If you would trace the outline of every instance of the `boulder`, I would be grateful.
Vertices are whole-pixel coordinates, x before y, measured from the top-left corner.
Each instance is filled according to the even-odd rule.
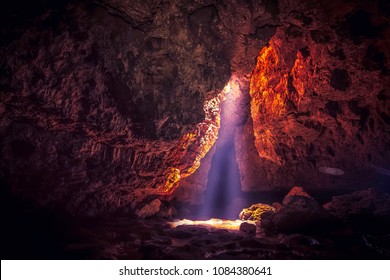
[[[312,201],[316,202],[303,188],[298,186],[294,186],[284,198],[282,202],[282,205],[297,204],[298,201],[302,201],[312,202]]]
[[[248,208],[244,208],[239,215],[239,218],[242,220],[248,220],[259,221],[262,214],[266,212],[275,212],[276,210],[276,208],[267,204],[257,203],[258,204],[254,204]]]
[[[137,216],[141,218],[145,218],[153,216],[160,212],[161,202],[158,198],[156,198],[148,204],[147,204],[137,211],[136,212]]]
[[[242,232],[243,232],[250,235],[255,235],[256,233],[256,226],[252,224],[245,222],[243,222],[240,226],[239,230]]]
[[[282,205],[282,204],[278,202],[274,202],[273,204],[272,202],[272,205],[276,210],[277,211],[281,209]]]
[[[333,219],[331,215],[313,198],[309,195],[301,188],[294,187],[283,200],[282,207],[277,212],[271,213],[273,212],[266,213],[261,216],[261,227],[268,232],[293,233],[313,232],[331,226]]]

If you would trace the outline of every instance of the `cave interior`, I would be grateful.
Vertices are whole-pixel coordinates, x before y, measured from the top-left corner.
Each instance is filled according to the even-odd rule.
[[[0,3],[0,116],[1,250],[2,259],[390,259],[390,2],[386,0],[258,0],[171,0],[85,0],[81,1],[15,0]]]

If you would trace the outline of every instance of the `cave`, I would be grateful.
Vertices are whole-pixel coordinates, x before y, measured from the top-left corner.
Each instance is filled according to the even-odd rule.
[[[13,0],[0,3],[0,114],[1,259],[386,259],[390,256],[390,66],[390,7],[388,1],[334,0],[330,1],[246,0],[172,0],[109,0],[81,1]]]

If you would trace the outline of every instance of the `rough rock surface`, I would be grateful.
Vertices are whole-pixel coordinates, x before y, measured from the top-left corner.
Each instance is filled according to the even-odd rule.
[[[350,194],[333,197],[331,201],[323,206],[324,208],[334,215],[342,220],[367,223],[376,223],[383,227],[390,227],[390,196],[374,188],[370,188],[363,190],[357,191]]]
[[[154,216],[160,212],[161,202],[160,200],[156,198],[151,202],[148,204],[147,204],[140,209],[136,211],[137,216],[142,217],[140,218],[145,218],[149,217]]]
[[[239,218],[242,220],[249,220],[258,221],[261,219],[261,215],[266,212],[275,212],[276,210],[277,209],[272,206],[266,204],[259,203],[251,205],[249,208],[244,208],[239,215]]]
[[[96,220],[83,221],[70,229],[66,227],[64,221],[60,221],[63,227],[62,235],[49,235],[34,224],[29,227],[23,224],[24,233],[36,233],[35,236],[46,236],[32,247],[26,247],[25,238],[16,243],[11,243],[7,240],[1,240],[8,243],[0,252],[1,256],[16,259],[31,259],[38,255],[42,259],[153,259],[225,259],[267,259],[388,259],[390,255],[390,246],[389,237],[384,235],[371,235],[355,232],[329,233],[314,235],[295,234],[291,235],[280,234],[275,236],[257,234],[256,236],[248,235],[238,231],[232,232],[225,230],[209,230],[199,227],[171,229],[162,220],[130,220],[127,216],[103,221]],[[2,233],[7,233],[8,229],[4,229]],[[47,230],[51,228],[43,228]]]
[[[220,130],[220,105],[228,91],[234,98],[234,110],[225,114],[234,116],[234,121],[225,127],[234,130],[235,147],[243,191],[272,190],[297,184],[314,189],[360,186],[373,173],[390,164],[390,144],[389,22],[388,1],[300,1],[278,0],[249,1],[237,0],[222,1],[204,0],[147,1],[103,0],[78,2],[74,1],[17,1],[26,5],[23,11],[16,3],[13,10],[2,9],[0,53],[0,179],[6,183],[13,194],[42,206],[88,216],[119,211],[139,213],[153,201],[164,201],[174,198],[191,203],[201,203],[214,146]],[[342,177],[321,173],[322,168],[336,168],[343,171]]]
[[[287,205],[294,204],[295,201],[301,197],[305,197],[304,200],[307,200],[308,197],[309,201],[314,200],[302,187],[296,186],[295,185],[284,198],[282,202],[282,205]]]
[[[306,193],[302,188],[294,187],[284,199],[282,206],[277,212],[266,212],[261,217],[261,222],[260,226],[268,232],[285,233],[294,233],[317,232],[321,229],[328,229],[333,227],[334,218],[313,198]]]
[[[1,179],[5,181],[13,193],[33,201],[38,205],[67,210],[72,214],[93,215],[131,209],[138,213],[155,198],[171,195],[178,186],[180,181],[197,170],[201,161],[213,145],[218,135],[220,108],[225,86],[233,74],[249,73],[254,66],[257,53],[268,41],[274,29],[268,25],[274,22],[273,10],[260,3],[249,3],[233,0],[226,3],[215,1],[126,1],[105,0],[90,2],[63,1],[58,5],[42,1],[32,10],[20,11],[16,4],[13,10],[3,10],[1,31],[2,37],[0,56],[1,73],[0,82],[0,135]],[[34,6],[28,1],[26,8]]]
[[[250,83],[250,107],[251,117],[236,133],[236,144],[243,189],[250,190],[272,190],[298,184],[313,190],[332,190],[365,187],[377,174],[375,167],[386,167],[390,165],[390,121],[390,92],[389,59],[390,55],[389,42],[389,20],[387,12],[389,3],[372,1],[368,2],[356,1],[296,1],[293,6],[290,1],[279,1],[280,15],[280,24],[268,45],[261,50]]]
[[[245,233],[249,235],[255,235],[256,233],[256,226],[252,224],[245,222],[241,223],[241,224],[239,228],[240,231]]]

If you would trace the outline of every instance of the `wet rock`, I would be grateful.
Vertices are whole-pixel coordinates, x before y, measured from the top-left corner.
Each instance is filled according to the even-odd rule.
[[[244,223],[241,223],[239,230],[244,233],[250,235],[255,235],[256,233],[256,226],[252,224],[246,222],[242,222]]]
[[[259,221],[261,218],[261,216],[263,213],[271,211],[271,212],[275,212],[277,210],[272,206],[266,204],[258,203],[256,204],[254,204],[248,208],[245,208],[240,212],[239,217],[242,220],[246,220]]]

